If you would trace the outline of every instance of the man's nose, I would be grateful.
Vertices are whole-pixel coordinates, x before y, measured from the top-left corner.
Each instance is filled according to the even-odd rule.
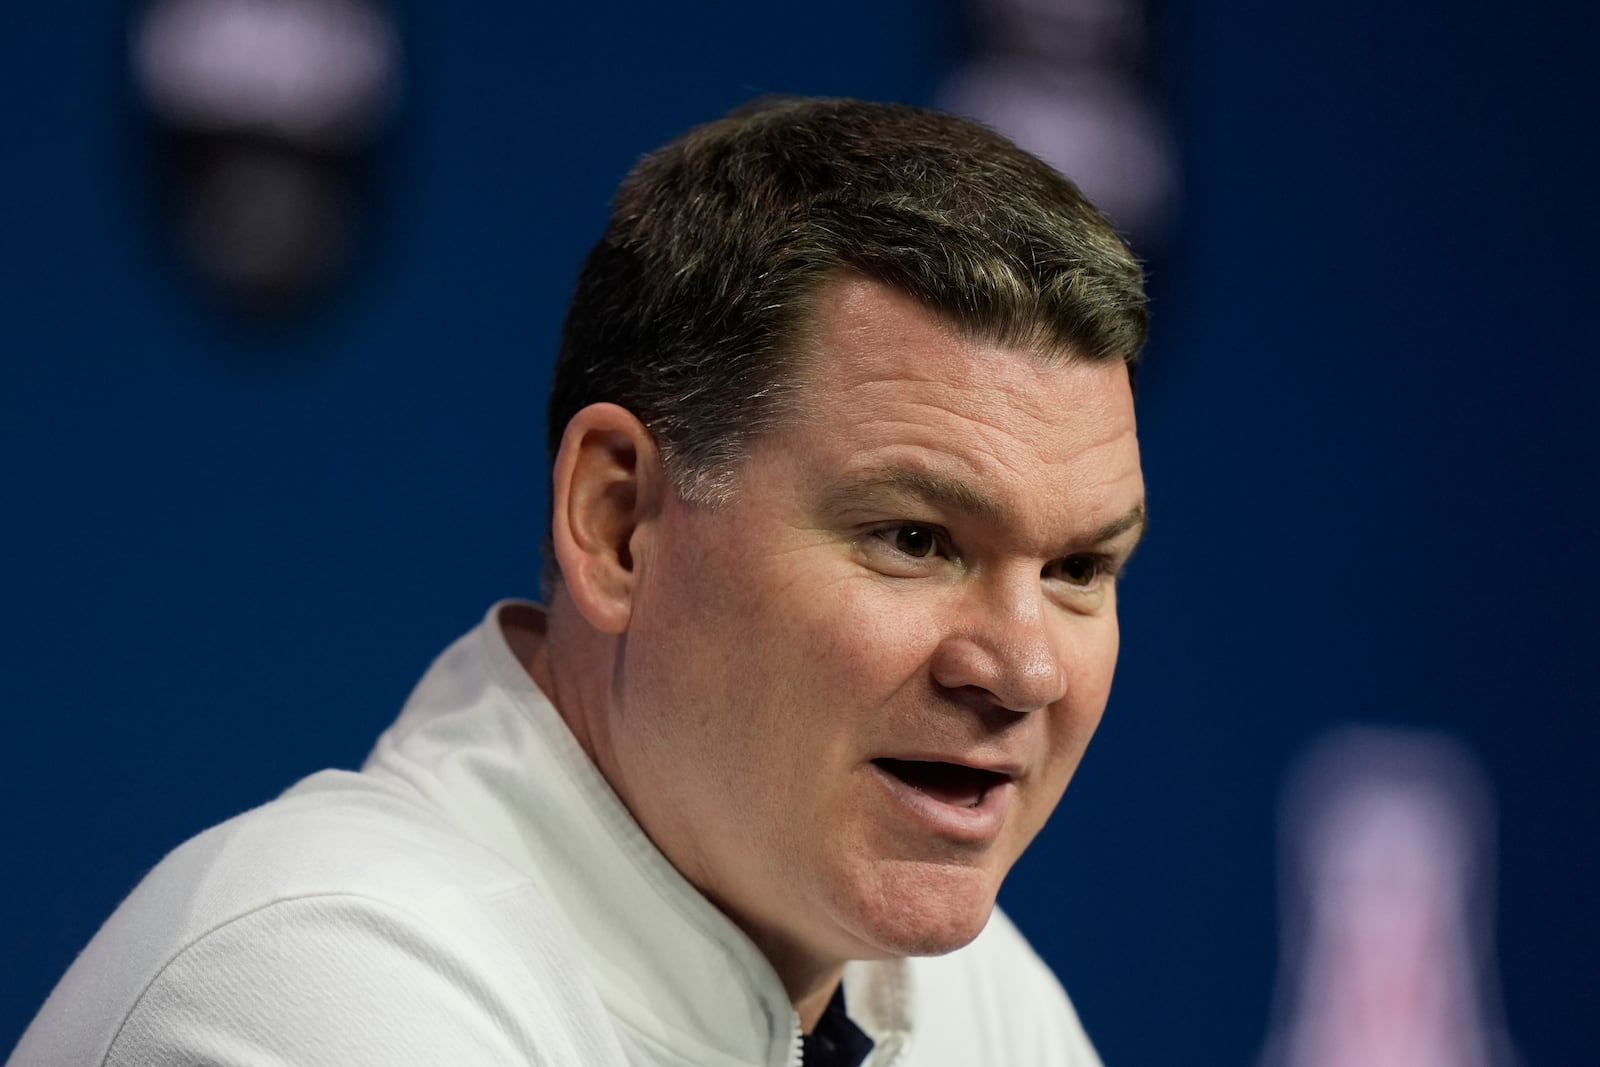
[[[982,698],[986,703],[1021,713],[1042,709],[1062,699],[1068,691],[1068,673],[1060,646],[1062,621],[1054,617],[1035,576],[1030,589],[1018,582],[1012,587],[986,590],[970,599],[941,641],[932,665],[934,682],[947,689]]]

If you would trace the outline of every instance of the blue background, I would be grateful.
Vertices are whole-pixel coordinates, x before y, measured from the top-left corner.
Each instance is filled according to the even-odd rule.
[[[1058,817],[1008,885],[1005,903],[1065,980],[1108,1063],[1247,1064],[1263,1039],[1276,967],[1275,802],[1287,761],[1328,724],[1354,720],[1444,728],[1472,745],[1493,775],[1502,812],[1498,954],[1510,1029],[1530,1064],[1590,1063],[1600,1042],[1600,880],[1594,674],[1596,399],[1594,145],[1599,97],[1593,7],[1540,0],[1515,8],[1454,0],[1296,5],[1240,0],[1157,11],[1153,68],[1184,162],[1177,228],[1151,255],[1156,330],[1144,374],[1141,419],[1154,522],[1124,594],[1125,658],[1106,722]],[[327,312],[274,332],[247,331],[212,311],[158,248],[149,154],[134,122],[120,5],[7,3],[0,17],[0,715],[4,715],[0,1050],[8,1048],[76,952],[141,874],[177,842],[325,765],[356,765],[429,659],[499,596],[535,593],[546,480],[541,432],[548,369],[575,266],[602,225],[610,190],[638,153],[762,90],[928,101],[968,45],[954,3],[747,5],[481,3],[406,7],[407,77],[402,117],[382,146],[374,236],[366,263]]]

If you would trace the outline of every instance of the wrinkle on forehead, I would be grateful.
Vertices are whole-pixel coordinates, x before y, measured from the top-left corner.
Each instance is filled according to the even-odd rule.
[[[964,418],[975,417],[999,429],[1021,417],[1041,428],[1054,427],[1068,405],[1075,420],[1087,427],[1099,423],[1102,435],[1112,437],[1132,415],[1131,385],[1127,388],[1125,404],[1106,403],[1089,410],[1086,399],[1112,399],[1101,390],[1086,388],[1102,375],[1127,376],[1122,363],[1081,358],[1075,353],[1016,348],[961,333],[911,299],[888,289],[877,293],[888,306],[874,307],[865,293],[859,300],[842,302],[840,319],[823,319],[816,336],[817,348],[806,368],[800,400],[826,393],[865,412],[886,410],[896,403],[933,407]]]
[[[1121,372],[1114,366],[1083,364],[1050,368],[1030,366],[1022,357],[997,351],[986,357],[963,361],[951,378],[874,376],[854,383],[847,367],[832,382],[820,382],[809,392],[819,402],[811,413],[819,423],[841,418],[865,437],[938,444],[958,435],[1018,446],[1018,455],[1053,462],[1126,446],[1135,433],[1131,397],[1108,388],[1102,376]],[[997,446],[994,458],[1000,459],[1009,449]]]
[[[1074,526],[1100,525],[1128,511],[1143,497],[1131,389],[1122,363],[1071,358],[1045,360],[1039,353],[972,338],[896,289],[848,277],[820,295],[807,357],[793,396],[796,418],[765,443],[785,455],[798,477],[868,477],[874,468],[922,471],[966,482],[987,499],[1032,512],[1070,513]]]
[[[942,422],[964,424],[1026,442],[1061,434],[1070,413],[1074,449],[1089,451],[1117,443],[1133,431],[1130,406],[1125,413],[1106,403],[1086,403],[1092,390],[1063,387],[1058,380],[1041,382],[1038,389],[1010,388],[1004,380],[1013,368],[998,365],[985,381],[924,379],[912,380],[880,380],[850,385],[839,399],[843,408],[863,425],[877,425],[886,429],[903,428],[936,430]],[[996,355],[996,360],[1019,362],[1016,356]]]
[[[1037,343],[1009,343],[962,325],[953,316],[925,305],[900,289],[847,270],[820,287],[810,298],[793,341],[798,358],[793,367],[795,393],[803,394],[807,387],[837,367],[831,356],[843,351],[862,352],[891,351],[908,347],[946,351],[957,347],[981,356],[979,364],[991,359],[1019,359],[1045,372],[1068,365],[1127,366],[1119,360],[1092,359],[1075,349],[1042,340]],[[891,377],[891,385],[912,379],[951,384],[951,367],[935,360],[914,368],[900,368]],[[808,414],[804,395],[796,396],[794,416],[803,420]]]

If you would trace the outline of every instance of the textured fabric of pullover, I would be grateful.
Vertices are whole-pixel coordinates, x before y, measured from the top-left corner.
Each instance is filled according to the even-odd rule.
[[[63,978],[8,1061],[9,1067],[200,1065],[215,1067],[461,1067],[526,1065],[724,1067],[799,1063],[799,1023],[777,975],[751,941],[687,882],[642,832],[505,644],[497,610],[437,660],[360,772],[328,771],[311,776],[279,798],[199,835],[162,860],[112,916]],[[850,964],[844,980],[850,1015],[874,1041],[869,1067],[1098,1065],[1064,992],[999,911],[974,943],[945,957]]]

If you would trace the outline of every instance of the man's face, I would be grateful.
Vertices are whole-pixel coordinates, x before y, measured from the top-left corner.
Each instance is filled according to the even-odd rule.
[[[852,277],[823,290],[797,424],[755,441],[731,502],[716,508],[686,504],[671,493],[636,552],[637,584],[607,725],[606,771],[646,830],[681,871],[775,957],[834,960],[942,953],[965,944],[984,927],[1003,878],[1056,806],[1105,708],[1118,649],[1115,576],[1142,528],[1143,489],[1128,376],[1121,363],[1044,365],[1033,354],[964,339],[905,295]]]

